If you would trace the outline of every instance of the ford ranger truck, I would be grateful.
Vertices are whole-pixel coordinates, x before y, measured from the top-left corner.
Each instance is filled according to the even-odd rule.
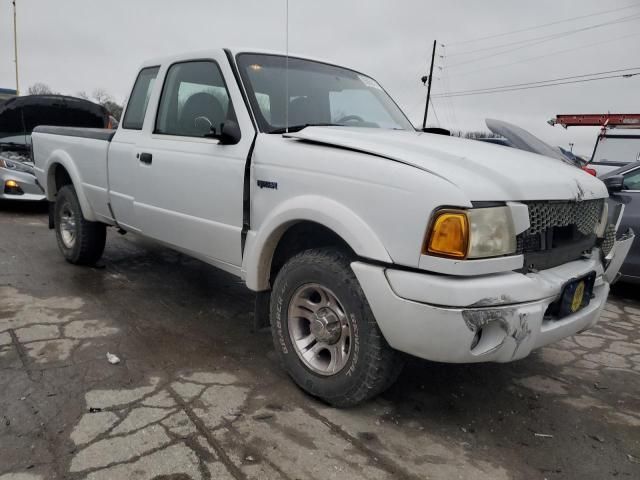
[[[261,52],[221,49],[146,61],[137,74],[117,131],[41,126],[32,135],[37,176],[54,208],[53,221],[58,247],[69,263],[84,265],[95,263],[104,251],[107,226],[151,239],[240,277],[257,295],[256,319],[270,325],[276,350],[285,370],[303,390],[335,406],[352,406],[380,393],[396,380],[407,354],[442,363],[507,362],[521,359],[537,348],[588,329],[597,321],[606,301],[615,268],[634,239],[631,231],[617,243],[603,233],[611,223],[605,203],[608,193],[601,180],[558,160],[488,144],[417,131],[394,101],[374,79],[355,70],[300,57]]]

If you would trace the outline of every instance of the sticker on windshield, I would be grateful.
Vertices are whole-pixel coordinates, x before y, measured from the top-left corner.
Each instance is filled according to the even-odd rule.
[[[359,79],[363,82],[364,85],[370,88],[375,88],[379,90],[383,90],[382,89],[378,83],[369,77],[363,76],[364,75],[359,75]]]

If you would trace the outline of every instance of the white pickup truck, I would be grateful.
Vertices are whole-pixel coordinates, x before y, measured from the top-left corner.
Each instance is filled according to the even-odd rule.
[[[633,237],[628,235],[614,247],[611,234],[606,239],[608,191],[600,180],[558,160],[482,143],[417,131],[380,85],[369,76],[328,63],[279,54],[221,49],[148,61],[139,71],[117,131],[38,126],[32,137],[37,176],[54,206],[53,218],[59,248],[71,264],[95,263],[104,251],[106,225],[147,237],[239,276],[257,295],[256,318],[271,326],[275,347],[286,370],[302,389],[336,406],[350,406],[376,395],[392,384],[402,368],[404,353],[439,362],[506,362],[523,358],[534,349],[585,330],[596,322],[608,296],[610,282]]]

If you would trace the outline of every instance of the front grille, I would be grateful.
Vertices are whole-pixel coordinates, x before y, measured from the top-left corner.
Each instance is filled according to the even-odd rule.
[[[525,270],[542,270],[563,264],[580,258],[586,252],[590,251],[596,243],[595,229],[601,217],[605,199],[598,199],[579,202],[523,202],[528,205],[530,226],[527,230],[518,236],[517,242],[518,252],[525,255]]]
[[[594,232],[596,226],[600,220],[604,203],[604,199],[598,199],[579,202],[525,202],[529,207],[530,227],[526,234],[535,234],[543,232],[550,227],[561,227],[575,225],[579,232],[584,235],[588,235]]]
[[[606,229],[604,234],[604,238],[601,247],[602,251],[605,257],[610,253],[613,248],[615,242],[616,236],[616,230],[615,225],[609,224]]]

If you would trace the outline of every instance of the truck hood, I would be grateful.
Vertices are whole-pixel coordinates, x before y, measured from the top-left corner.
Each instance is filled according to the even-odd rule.
[[[298,132],[286,134],[286,137],[326,146],[347,149],[381,157],[414,167],[442,178],[456,186],[472,201],[575,200],[584,200],[608,197],[607,189],[600,180],[577,168],[545,156],[461,138],[417,132],[371,128],[339,127],[308,127]]]

